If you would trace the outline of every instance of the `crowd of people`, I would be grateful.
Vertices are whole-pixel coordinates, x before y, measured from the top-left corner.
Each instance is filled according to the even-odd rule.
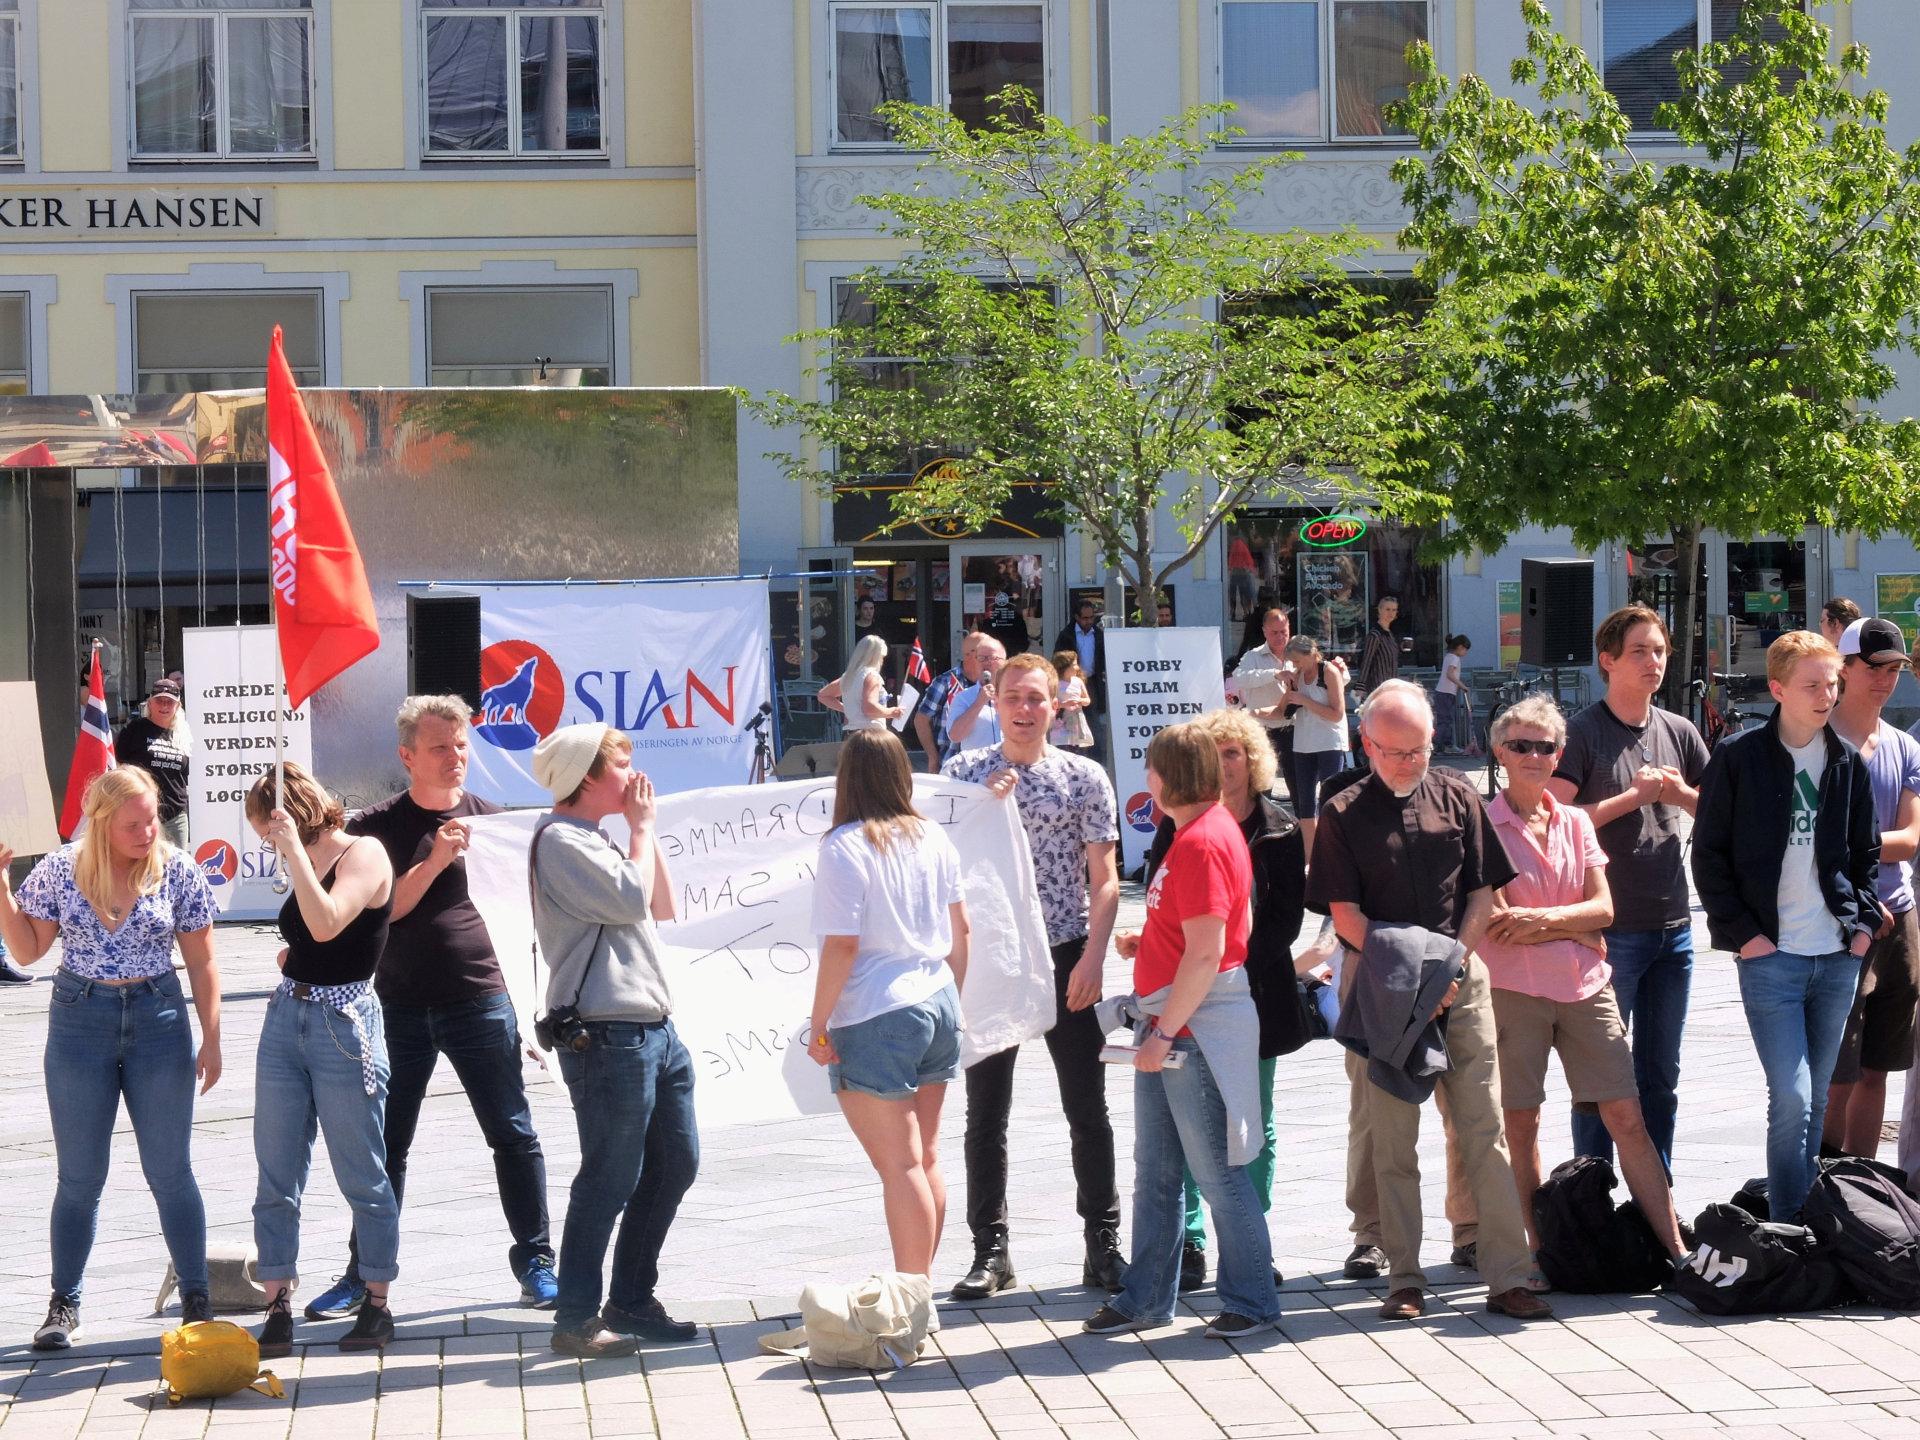
[[[1552,1315],[1534,1221],[1549,1063],[1557,1053],[1572,1103],[1570,1147],[1617,1163],[1657,1243],[1677,1264],[1690,1248],[1671,1193],[1681,1061],[1693,958],[1688,864],[1714,947],[1731,952],[1767,1098],[1766,1173],[1772,1219],[1794,1217],[1825,1153],[1875,1154],[1889,1073],[1912,1066],[1920,943],[1911,876],[1920,837],[1920,743],[1880,718],[1909,655],[1890,621],[1854,618],[1836,637],[1789,631],[1767,651],[1772,717],[1711,752],[1690,722],[1656,705],[1671,647],[1661,616],[1636,605],[1607,616],[1595,637],[1605,694],[1572,717],[1542,696],[1503,709],[1487,737],[1506,778],[1489,799],[1462,773],[1434,765],[1435,711],[1425,690],[1395,675],[1387,601],[1354,674],[1269,606],[1235,674],[1236,703],[1158,732],[1144,756],[1159,825],[1146,861],[1144,925],[1120,931],[1117,797],[1103,767],[1070,743],[1105,671],[1093,616],[1076,617],[1051,658],[973,634],[912,716],[940,771],[1017,807],[1050,952],[1056,1018],[1044,1035],[1067,1131],[1096,1335],[1164,1326],[1213,1264],[1217,1339],[1270,1328],[1280,1313],[1269,1218],[1284,1129],[1273,1110],[1278,1065],[1329,1030],[1347,1051],[1349,1278],[1385,1280],[1382,1318],[1417,1319],[1427,1305],[1417,1136],[1430,1099],[1445,1130],[1450,1258],[1484,1277],[1489,1311],[1527,1321]],[[536,1032],[567,1086],[581,1151],[557,1248],[549,1230],[546,1169],[522,1077],[523,1037],[462,863],[473,819],[495,808],[467,793],[468,706],[456,696],[411,696],[396,717],[407,790],[352,817],[298,764],[267,772],[249,790],[246,816],[288,873],[279,968],[256,1056],[254,1237],[267,1304],[262,1355],[293,1346],[301,1203],[318,1133],[354,1218],[344,1275],[304,1308],[306,1319],[354,1315],[340,1348],[374,1351],[391,1341],[409,1150],[436,1059],[449,1057],[494,1156],[520,1303],[554,1310],[553,1349],[590,1358],[693,1337],[657,1295],[660,1254],[700,1163],[692,1059],[678,1036],[659,925],[675,913],[653,791],[623,734],[601,723],[562,726],[535,746],[532,773],[553,798],[530,843],[528,894],[547,981]],[[45,1350],[72,1343],[118,1107],[125,1100],[190,1322],[210,1315],[204,1212],[189,1156],[193,1103],[221,1074],[220,991],[207,880],[167,835],[163,784],[136,762],[94,782],[85,834],[0,891],[0,939],[25,964],[60,944],[45,1062],[58,1161]],[[879,1180],[894,1269],[931,1277],[947,1210],[939,1141],[947,1086],[959,1079],[971,928],[954,846],[915,806],[911,764],[878,668],[885,649],[862,642],[830,697],[847,715],[831,821],[815,865],[816,984],[804,1041]],[[963,1151],[971,1258],[950,1294],[976,1301],[1015,1285],[1009,1126],[1017,1046],[966,1067]],[[1106,1079],[1114,1062],[1133,1070],[1131,1219],[1126,1242]],[[1109,948],[1131,966],[1129,994],[1105,993]],[[172,958],[177,946],[188,967],[199,1046]],[[1359,691],[1356,765],[1346,723],[1349,688]]]

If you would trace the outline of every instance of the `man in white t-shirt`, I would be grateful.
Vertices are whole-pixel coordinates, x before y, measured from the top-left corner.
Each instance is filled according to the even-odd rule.
[[[1793,1222],[1814,1178],[1829,1084],[1866,950],[1887,919],[1876,898],[1879,834],[1867,768],[1828,723],[1838,695],[1841,660],[1833,645],[1817,634],[1796,630],[1780,637],[1768,650],[1769,687],[1778,707],[1766,725],[1723,742],[1715,752],[1702,782],[1693,837],[1693,873],[1714,946],[1737,953],[1742,1002],[1768,1087],[1767,1165],[1771,1219]]]

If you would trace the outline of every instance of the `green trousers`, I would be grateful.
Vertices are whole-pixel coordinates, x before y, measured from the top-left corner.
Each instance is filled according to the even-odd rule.
[[[1273,1114],[1273,1088],[1276,1066],[1276,1058],[1262,1058],[1258,1063],[1261,1115],[1264,1143],[1259,1153],[1246,1167],[1260,1200],[1262,1212],[1270,1211],[1275,1158],[1276,1137]],[[1184,1226],[1187,1243],[1203,1251],[1206,1247],[1206,1233],[1201,1196],[1190,1171],[1183,1169],[1185,1213]]]

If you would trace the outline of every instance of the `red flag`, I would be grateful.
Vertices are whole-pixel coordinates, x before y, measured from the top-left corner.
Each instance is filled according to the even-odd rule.
[[[70,769],[58,830],[63,840],[70,840],[81,823],[85,791],[95,778],[116,767],[104,694],[104,688],[98,648],[94,648],[91,657],[87,697]]]
[[[270,524],[270,578],[290,707],[300,707],[319,687],[379,647],[379,638],[372,598],[362,561],[315,432],[298,393],[283,348],[280,328],[276,325],[272,336],[267,387]]]
[[[924,690],[931,682],[932,677],[925,656],[921,640],[917,637],[914,642],[907,662],[906,673],[907,680],[918,685]]]

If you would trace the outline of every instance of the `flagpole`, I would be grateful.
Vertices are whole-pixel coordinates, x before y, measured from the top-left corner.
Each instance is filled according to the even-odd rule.
[[[275,808],[286,810],[284,734],[287,697],[283,655],[281,650],[279,631],[279,605],[277,595],[269,595],[274,632],[275,690],[273,700],[274,722]],[[284,895],[290,888],[286,857],[278,856],[271,888],[275,894]]]

